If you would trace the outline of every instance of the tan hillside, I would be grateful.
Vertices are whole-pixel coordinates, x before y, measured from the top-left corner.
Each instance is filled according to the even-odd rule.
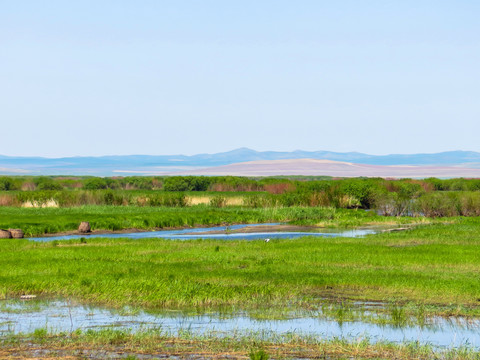
[[[416,178],[437,177],[480,177],[480,169],[473,169],[460,167],[434,166],[408,166],[404,165],[390,166],[358,164],[347,162],[343,162],[328,160],[304,159],[290,159],[286,160],[268,160],[245,162],[215,167],[187,171],[174,174],[179,175],[222,175],[247,176],[301,175],[312,176],[357,177],[361,176],[368,177]]]

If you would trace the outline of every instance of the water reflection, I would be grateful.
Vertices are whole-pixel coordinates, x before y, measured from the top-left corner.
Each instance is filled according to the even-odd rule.
[[[231,232],[246,228],[263,227],[274,227],[281,224],[269,223],[265,224],[248,224],[200,228],[194,228],[174,230],[167,230],[143,232],[105,234],[77,235],[70,235],[47,237],[30,238],[31,240],[43,242],[47,241],[62,240],[79,239],[83,237],[87,238],[120,238],[139,239],[150,238],[173,239],[187,240],[204,239],[230,240],[241,239],[251,240],[271,238],[272,239],[297,238],[307,236],[332,237],[359,237],[378,232],[373,229],[324,229],[313,231],[272,231],[250,232]]]
[[[30,301],[9,301],[0,302],[0,334],[13,333],[28,333],[40,328],[46,328],[51,331],[73,331],[77,329],[100,329],[105,327],[126,328],[133,330],[158,328],[169,334],[178,335],[187,331],[193,334],[215,334],[219,336],[231,336],[235,334],[254,334],[265,337],[294,335],[312,337],[318,339],[343,338],[347,340],[356,340],[367,337],[370,341],[415,342],[443,347],[459,347],[467,344],[471,347],[478,347],[480,343],[480,320],[461,318],[433,318],[428,320],[428,326],[408,325],[400,326],[384,325],[359,321],[339,321],[326,317],[320,308],[318,311],[287,313],[281,320],[269,320],[253,318],[246,313],[188,315],[179,311],[171,311],[159,313],[152,313],[126,308],[119,311],[115,311],[103,308],[83,306],[69,302],[59,301],[46,302]],[[365,310],[369,312],[367,304]]]

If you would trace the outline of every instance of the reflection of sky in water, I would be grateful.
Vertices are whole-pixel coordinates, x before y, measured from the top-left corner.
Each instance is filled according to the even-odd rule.
[[[195,228],[175,230],[166,230],[147,232],[126,233],[85,235],[71,235],[48,237],[34,238],[30,238],[31,240],[40,241],[64,240],[96,237],[99,238],[125,238],[136,239],[151,238],[174,239],[186,240],[203,239],[231,240],[240,239],[252,240],[270,238],[297,238],[305,236],[334,237],[359,237],[375,233],[375,230],[367,229],[340,230],[336,229],[322,229],[322,231],[308,232],[296,232],[292,231],[284,232],[279,231],[269,232],[247,233],[210,234],[207,232],[216,231],[225,231],[241,229],[247,227],[271,225],[280,225],[273,223],[266,224],[251,224],[201,228]]]
[[[480,347],[480,320],[466,320],[462,318],[434,319],[434,328],[423,328],[416,326],[401,328],[358,322],[344,322],[341,326],[335,321],[322,319],[311,312],[308,316],[279,320],[256,320],[242,314],[235,316],[202,315],[189,316],[173,311],[153,315],[141,312],[115,312],[104,309],[74,305],[59,301],[37,305],[35,301],[25,302],[4,301],[0,308],[0,334],[9,332],[20,333],[27,333],[39,328],[46,328],[52,331],[71,331],[77,329],[98,329],[110,326],[135,330],[153,328],[159,328],[168,333],[176,334],[181,330],[187,330],[195,334],[218,332],[218,336],[247,333],[252,333],[268,335],[286,335],[291,334],[312,336],[321,339],[337,337],[353,340],[366,337],[372,341],[383,340],[397,342],[418,342],[437,346],[456,347],[467,344],[472,347]],[[28,309],[22,313],[22,309]]]

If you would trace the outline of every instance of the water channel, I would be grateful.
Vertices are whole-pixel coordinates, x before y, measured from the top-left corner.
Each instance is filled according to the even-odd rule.
[[[276,229],[282,224],[274,223],[267,223],[265,224],[246,224],[226,226],[192,228],[182,229],[139,232],[78,235],[68,235],[41,237],[30,238],[31,240],[45,242],[43,241],[65,240],[78,239],[82,237],[89,238],[95,237],[100,238],[122,238],[139,239],[150,238],[173,239],[185,240],[206,239],[229,240],[243,239],[248,240],[297,238],[307,236],[330,237],[360,237],[378,232],[378,229],[310,229],[306,232],[304,227],[297,227],[302,230],[288,231],[280,231],[274,230],[268,231],[268,228]],[[262,228],[262,231],[254,232],[254,228]],[[248,229],[248,232],[241,231]]]

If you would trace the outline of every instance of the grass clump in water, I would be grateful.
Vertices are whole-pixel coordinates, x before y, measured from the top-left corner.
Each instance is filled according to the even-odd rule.
[[[404,327],[407,323],[408,321],[406,313],[404,307],[395,303],[393,303],[388,306],[389,310],[390,316],[392,323],[395,327]]]
[[[266,351],[262,349],[258,350],[254,350],[252,349],[249,354],[249,359],[252,360],[269,360],[270,358],[269,354]]]

